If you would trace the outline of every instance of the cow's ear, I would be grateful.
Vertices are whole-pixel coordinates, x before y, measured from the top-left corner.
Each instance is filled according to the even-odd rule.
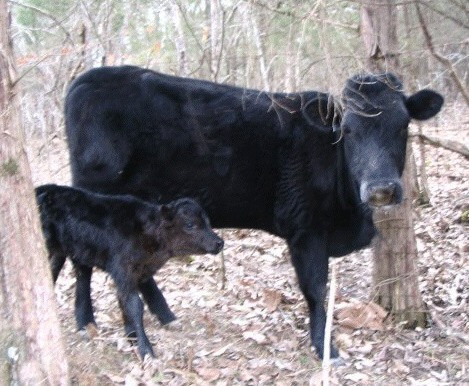
[[[406,102],[406,106],[408,110],[411,117],[418,120],[425,120],[430,118],[436,115],[440,110],[443,104],[444,100],[442,95],[432,90],[425,89],[418,92],[407,98]]]
[[[324,132],[330,132],[338,130],[340,126],[340,113],[332,97],[327,94],[318,93],[316,96],[306,101],[302,109],[302,113],[304,118],[308,124]]]
[[[161,210],[161,214],[164,220],[171,221],[174,219],[175,215],[175,211],[173,207],[169,205],[162,205],[160,209]]]

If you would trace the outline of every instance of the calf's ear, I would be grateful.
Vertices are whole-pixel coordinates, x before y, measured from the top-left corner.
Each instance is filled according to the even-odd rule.
[[[407,98],[406,102],[406,106],[408,110],[411,117],[418,120],[425,120],[430,118],[436,115],[440,110],[443,104],[444,100],[442,95],[432,90],[425,89],[418,92]]]

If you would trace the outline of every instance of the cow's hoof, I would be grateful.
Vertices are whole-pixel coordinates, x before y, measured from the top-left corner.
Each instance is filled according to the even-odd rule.
[[[344,359],[340,357],[336,357],[338,358],[331,358],[331,365],[334,367],[340,367],[345,365],[346,363]]]
[[[331,344],[330,353],[330,357],[331,361],[340,358],[338,350],[335,347],[335,346]],[[324,357],[324,350],[323,345],[313,345],[313,347],[315,350],[318,356],[322,361]]]

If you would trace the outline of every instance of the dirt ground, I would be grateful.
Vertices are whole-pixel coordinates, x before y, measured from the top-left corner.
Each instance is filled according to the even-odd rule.
[[[171,260],[157,273],[156,279],[179,320],[163,328],[154,316],[146,310],[144,321],[147,334],[155,349],[156,359],[141,363],[134,348],[123,337],[124,332],[112,282],[104,273],[98,272],[93,276],[92,291],[98,327],[97,335],[93,339],[76,331],[73,311],[75,278],[70,263],[63,270],[55,287],[74,385],[154,385],[206,385],[316,385],[321,381],[321,364],[310,349],[307,310],[289,260],[288,250],[282,240],[258,231],[242,230],[224,230],[226,275],[225,289],[221,288],[221,257],[210,255]],[[467,218],[469,207],[469,163],[464,157],[443,149],[425,146],[431,206],[415,208],[415,223],[419,252],[418,266],[421,293],[431,316],[428,329],[405,330],[368,302],[373,292],[371,285],[372,254],[370,249],[334,260],[337,265],[337,291],[333,333],[345,364],[331,369],[330,384],[373,384],[446,385],[469,384],[469,243]],[[70,179],[67,150],[61,133],[52,138],[30,138],[28,150],[35,184],[50,182],[69,184]],[[448,106],[441,118],[423,126],[427,134],[469,144],[469,118],[455,114],[457,107]],[[419,164],[418,147],[414,147]],[[460,220],[465,212],[466,222]]]

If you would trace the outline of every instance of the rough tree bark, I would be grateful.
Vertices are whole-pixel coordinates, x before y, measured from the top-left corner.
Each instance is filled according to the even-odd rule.
[[[376,302],[390,311],[397,322],[406,322],[407,327],[426,326],[426,314],[419,289],[416,268],[417,250],[412,217],[412,180],[410,162],[412,158],[411,153],[411,147],[409,142],[408,147],[406,164],[402,179],[405,196],[403,203],[387,211],[375,211],[375,221],[380,233],[375,245],[374,254],[373,281],[375,292],[373,297]],[[367,52],[368,62],[368,69],[372,71],[391,71],[398,72],[399,66],[397,51],[396,15],[397,11],[395,0],[367,0],[362,5],[362,35]]]
[[[0,384],[40,385],[56,385],[69,383],[68,368],[57,315],[51,275],[48,265],[37,212],[35,204],[29,167],[26,157],[21,129],[18,91],[15,82],[16,74],[10,37],[10,20],[6,0],[0,0]]]

